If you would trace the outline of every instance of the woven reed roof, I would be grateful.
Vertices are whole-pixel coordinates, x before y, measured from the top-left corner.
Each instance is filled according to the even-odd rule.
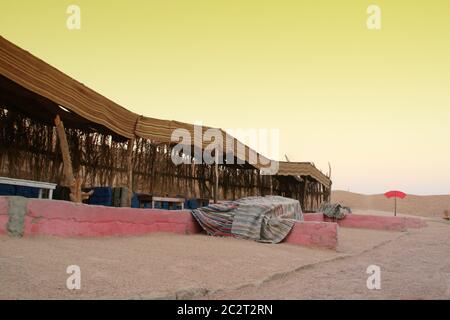
[[[135,137],[140,137],[163,143],[173,143],[171,137],[174,129],[183,128],[190,132],[192,138],[191,145],[195,144],[194,137],[194,125],[176,121],[156,119],[142,116],[130,111],[89,88],[38,58],[0,36],[0,103],[6,103],[18,108],[31,116],[50,123],[53,119],[46,119],[47,114],[54,115],[59,114],[64,122],[89,129],[95,129],[129,139]],[[280,162],[280,175],[309,175],[326,185],[331,185],[330,180],[312,165],[303,163],[287,163]],[[235,157],[248,162],[250,158],[249,153],[254,152],[260,161],[252,166],[262,170],[270,160],[250,148],[221,129],[219,129],[225,142],[232,138],[234,147],[233,153]],[[238,153],[239,147],[245,149],[245,154]],[[209,142],[203,141],[203,149]],[[209,127],[203,127],[203,132],[209,129]],[[64,107],[68,112],[59,107]]]
[[[322,184],[328,187],[331,187],[332,182],[329,177],[324,174],[312,164],[308,162],[279,162],[279,166],[278,175],[293,176],[308,176],[313,178],[318,181]]]

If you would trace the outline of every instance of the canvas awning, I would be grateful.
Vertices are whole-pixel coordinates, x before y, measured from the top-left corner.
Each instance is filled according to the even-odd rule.
[[[0,102],[13,107],[34,118],[49,123],[57,113],[68,126],[79,127],[89,130],[94,129],[128,139],[139,137],[162,143],[174,143],[171,139],[173,129],[182,128],[190,132],[192,140],[191,145],[195,144],[194,137],[194,125],[177,121],[156,119],[139,115],[128,110],[77,81],[28,52],[22,49],[0,36]],[[222,133],[224,143],[228,139],[233,139],[233,155],[258,169],[270,167],[270,160],[231,136],[222,129],[218,129]],[[278,174],[283,175],[301,176],[309,175],[327,186],[331,186],[331,181],[311,164],[307,163],[287,163],[281,162]],[[250,152],[254,153],[259,161],[255,163],[250,163]],[[203,141],[202,149],[211,142]],[[203,132],[209,129],[209,127],[203,127]],[[224,152],[229,151],[224,144]],[[245,149],[244,153],[237,152]]]
[[[279,162],[279,169],[277,175],[292,176],[308,176],[313,178],[321,183],[327,187],[331,187],[332,182],[329,177],[324,174],[312,164],[308,162]]]
[[[64,107],[84,118],[107,127],[116,133],[127,138],[132,138],[134,135],[134,129],[138,115],[124,108],[80,83],[26,51],[13,44],[0,36],[0,74],[32,92],[36,93],[43,97],[48,99],[55,103]]]
[[[163,143],[172,143],[171,136],[174,129],[181,128],[188,130],[191,134],[192,140],[191,145],[194,145],[194,125],[170,120],[164,120],[141,116],[128,110],[89,88],[43,61],[0,36],[0,72],[3,82],[10,80],[24,89],[18,95],[14,85],[6,86],[14,89],[2,92],[3,100],[12,104],[31,116],[43,119],[42,108],[52,115],[59,114],[64,121],[78,122],[88,127],[88,123],[92,121],[92,126],[100,125],[103,131],[111,131],[118,135],[129,139],[136,136]],[[250,149],[235,138],[232,138],[234,142],[234,155],[242,160],[248,162]],[[239,144],[246,150],[245,154],[238,154],[236,150]],[[20,103],[21,97],[28,96],[28,103]],[[226,141],[227,133],[219,128],[223,136],[223,141]],[[267,162],[270,160],[256,152],[259,157]],[[58,107],[62,106],[72,113],[66,113]],[[203,141],[203,149],[209,142]],[[11,91],[16,91],[15,96],[11,96]],[[203,127],[203,132],[211,128]],[[259,168],[262,166],[255,163],[255,167]]]

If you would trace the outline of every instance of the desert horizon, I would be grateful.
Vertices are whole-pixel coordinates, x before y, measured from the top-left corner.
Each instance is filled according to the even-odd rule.
[[[445,211],[450,209],[450,195],[410,195],[408,194],[405,199],[401,199],[397,200],[397,212],[410,215],[429,217],[442,217]],[[357,209],[383,211],[388,212],[392,212],[394,208],[394,199],[387,199],[384,194],[375,194],[369,195],[345,191],[339,190],[333,190],[331,196],[331,201],[339,203],[345,206]]]
[[[351,191],[342,189],[333,189],[332,187],[332,192],[340,193],[343,192],[351,193],[356,195],[369,196],[375,196],[384,195],[385,192],[380,192],[368,193],[355,191]],[[407,193],[407,195],[409,195],[419,197],[445,197],[450,196],[450,192],[449,194],[438,194],[440,193],[434,194],[429,194],[411,193]]]

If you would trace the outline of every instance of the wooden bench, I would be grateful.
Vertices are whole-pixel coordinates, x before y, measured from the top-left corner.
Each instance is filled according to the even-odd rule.
[[[43,190],[49,190],[48,195],[48,199],[52,199],[53,197],[53,192],[56,188],[56,184],[51,183],[28,180],[17,179],[4,177],[0,177],[0,184],[29,187],[37,188],[39,189],[39,193],[38,198],[41,199],[43,198]]]
[[[155,202],[162,202],[160,203],[167,202],[173,204],[175,204],[181,206],[181,210],[184,210],[184,205],[185,199],[183,198],[176,198],[158,197],[153,197],[152,200],[152,208],[155,208]]]

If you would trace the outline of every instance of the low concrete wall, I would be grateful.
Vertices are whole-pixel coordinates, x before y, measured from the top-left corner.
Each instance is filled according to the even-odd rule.
[[[201,232],[201,228],[192,216],[189,211],[173,211],[150,209],[117,208],[79,204],[64,201],[29,199],[24,207],[25,215],[22,236],[47,235],[69,237],[81,236],[86,237],[140,235],[155,232],[168,232],[180,234],[191,234]],[[0,229],[5,231],[8,220],[8,197],[0,197]]]
[[[7,232],[7,225],[9,218],[8,210],[9,206],[8,202],[8,198],[4,197],[0,197],[0,234],[6,234]]]
[[[112,208],[110,207],[86,205],[67,202],[61,202],[32,200],[28,202],[28,215],[26,216],[24,234],[29,235],[81,236],[115,236],[140,235],[155,232],[166,232],[180,234],[192,234],[201,232],[201,228],[197,223],[189,211],[173,211],[153,209]]]
[[[338,241],[338,223],[307,221],[303,221],[301,222],[296,222],[294,226],[289,234],[284,240],[284,242],[298,245],[318,247],[329,248],[333,249],[337,247]]]
[[[65,201],[30,199],[11,197],[0,197],[0,234],[13,234],[17,236],[32,236],[45,235],[65,237],[88,237],[141,235],[156,232],[164,232],[180,234],[195,234],[203,231],[189,210],[177,211],[172,211],[156,209],[144,209],[118,208],[80,204]],[[331,248],[335,248],[337,244],[337,224],[326,222],[302,222],[296,223],[284,242],[299,245]],[[14,228],[14,234],[8,228],[9,215],[14,211],[15,222],[10,224],[10,229]]]
[[[336,221],[340,227],[373,229],[378,230],[386,230],[403,231],[409,228],[418,228],[425,227],[426,223],[423,219],[411,217],[402,217],[396,216],[390,217],[386,216],[370,215],[348,214],[344,219]],[[305,221],[334,222],[334,220],[327,217],[320,213],[310,213],[308,214],[304,214]]]

